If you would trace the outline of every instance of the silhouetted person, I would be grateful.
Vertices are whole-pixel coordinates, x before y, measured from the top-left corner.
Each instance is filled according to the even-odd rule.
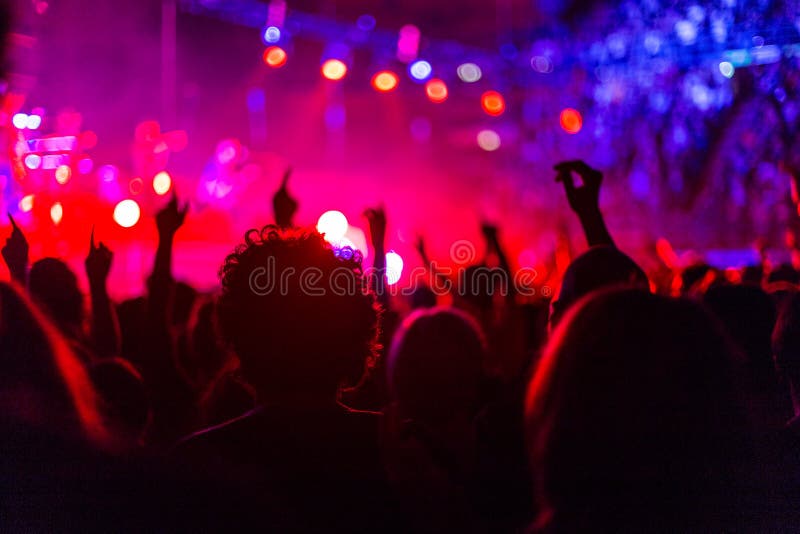
[[[406,514],[413,518],[415,531],[438,531],[445,529],[464,531],[476,527],[473,501],[475,458],[475,436],[473,420],[480,406],[486,344],[477,322],[461,310],[445,308],[434,308],[415,312],[405,319],[396,333],[387,361],[387,377],[392,404],[387,413],[387,467]]]
[[[374,294],[367,288],[358,257],[338,256],[319,234],[268,226],[259,231],[252,230],[221,268],[222,293],[217,304],[222,336],[240,358],[242,375],[256,390],[258,408],[234,420],[191,436],[176,450],[176,456],[198,461],[197,465],[240,482],[245,490],[270,503],[280,502],[283,515],[294,518],[296,529],[359,529],[392,526],[386,511],[388,502],[378,446],[379,414],[352,411],[336,402],[340,388],[356,383],[363,373],[367,359],[374,357],[378,314]]]
[[[105,425],[110,431],[117,446],[123,449],[136,449],[143,446],[146,432],[152,416],[147,392],[141,375],[128,361],[121,358],[107,358],[91,364],[88,373],[99,398],[100,411]]]
[[[649,282],[643,270],[629,257],[615,247],[606,245],[600,245],[591,248],[573,260],[565,271],[557,298],[551,304],[551,316],[550,321],[552,325],[557,325],[568,309],[581,298],[596,290],[612,286],[623,286],[649,289]]]
[[[528,443],[538,516],[535,528],[547,531],[646,531],[758,529],[760,525],[749,514],[758,512],[755,500],[761,492],[750,479],[747,429],[734,378],[734,358],[724,335],[705,311],[689,301],[668,299],[639,290],[605,290],[583,300],[567,314],[555,332],[529,386],[526,404]]]

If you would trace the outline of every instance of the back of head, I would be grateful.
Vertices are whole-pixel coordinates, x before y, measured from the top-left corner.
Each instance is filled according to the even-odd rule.
[[[479,327],[473,319],[463,312],[450,308],[438,307],[425,310],[418,310],[405,319],[395,336],[388,359],[387,369],[390,394],[404,415],[422,421],[433,421],[471,412],[477,408],[485,350],[485,343]]]
[[[625,286],[645,289],[649,288],[649,282],[645,273],[632,259],[613,246],[602,245],[591,248],[573,260],[565,271],[557,301],[553,302],[552,324],[556,324],[570,306],[593,291],[610,286]]]
[[[335,252],[318,233],[267,226],[260,231],[252,230],[245,235],[245,243],[227,258],[221,270],[222,293],[218,302],[218,317],[223,337],[240,357],[243,376],[254,385],[260,395],[277,396],[333,397],[338,387],[356,382],[364,372],[366,360],[373,356],[378,329],[378,313],[376,301],[362,274],[360,255],[349,249]]]
[[[0,375],[0,411],[4,416],[48,433],[87,439],[101,445],[106,436],[98,411],[94,390],[81,363],[61,335],[40,311],[13,285],[0,282],[0,356],[3,371]]]
[[[733,383],[730,352],[724,336],[709,315],[690,301],[666,299],[636,289],[597,292],[579,303],[562,321],[529,385],[526,406],[526,425],[531,466],[542,513],[540,520],[549,520],[557,529],[571,522],[572,527],[639,529],[666,525],[671,518],[681,525],[719,516],[718,504],[728,486],[732,466],[741,458],[744,421]]]
[[[77,278],[70,268],[61,260],[54,258],[45,258],[33,263],[29,275],[29,289],[33,298],[63,331],[71,335],[79,331],[82,326],[84,316],[83,297],[78,285]]]

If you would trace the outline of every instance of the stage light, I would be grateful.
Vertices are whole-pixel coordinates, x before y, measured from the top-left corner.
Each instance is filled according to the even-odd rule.
[[[25,196],[19,201],[18,206],[20,211],[25,212],[29,212],[33,209],[34,199],[34,194],[30,194]]]
[[[418,81],[424,81],[429,78],[432,74],[432,69],[431,64],[424,60],[419,60],[412,63],[409,67],[409,73],[412,78]]]
[[[67,165],[61,165],[56,168],[55,173],[55,178],[58,183],[62,185],[66,184],[70,180],[72,172],[70,167]]]
[[[264,50],[262,57],[265,64],[273,68],[279,68],[285,65],[287,61],[287,54],[285,50],[278,46],[270,46]]]
[[[142,178],[138,177],[134,177],[136,178],[131,179],[129,183],[129,190],[131,194],[136,195],[140,194],[142,191],[144,186]]]
[[[324,77],[330,80],[335,81],[341,80],[347,74],[347,66],[341,60],[335,59],[329,59],[322,64],[321,71]]]
[[[482,75],[481,69],[476,64],[472,63],[465,63],[457,66],[457,75],[463,82],[468,83],[472,83],[476,82],[480,80]]]
[[[448,90],[446,84],[442,80],[434,78],[427,82],[425,87],[428,98],[435,103],[442,103],[448,98]]]
[[[15,113],[12,118],[12,123],[16,129],[25,129],[27,126],[28,115],[24,113]]]
[[[63,217],[63,205],[59,202],[55,202],[51,207],[50,212],[50,216],[52,221],[55,225],[59,225]]]
[[[153,179],[152,186],[154,190],[157,195],[163,195],[167,193],[170,189],[172,185],[172,181],[170,175],[165,171],[161,171],[155,175]]]
[[[138,203],[131,199],[121,200],[115,207],[113,214],[113,220],[123,228],[129,228],[135,225],[139,220],[141,212]]]
[[[488,114],[494,116],[500,116],[505,110],[505,104],[503,96],[498,91],[488,91],[483,93],[481,100],[481,104],[484,111]]]
[[[356,24],[360,30],[366,32],[370,31],[374,29],[376,25],[376,19],[372,15],[366,14],[360,16],[357,20]]]
[[[330,210],[322,214],[319,218],[317,224],[317,230],[320,234],[324,234],[326,241],[332,242],[340,240],[345,234],[348,228],[348,220],[342,212],[335,210]]]
[[[26,128],[30,130],[37,130],[41,126],[42,120],[41,116],[34,114],[32,114],[27,116],[26,124]]]
[[[685,45],[690,45],[696,42],[698,31],[697,25],[693,22],[688,20],[680,20],[675,23],[674,29],[680,41]]]
[[[93,161],[89,158],[82,158],[77,165],[79,173],[83,174],[87,174],[91,172],[93,168]]]
[[[381,71],[375,74],[372,79],[372,85],[377,91],[384,92],[389,92],[395,89],[399,82],[397,75],[390,71]]]
[[[274,26],[270,26],[265,29],[262,37],[265,44],[277,43],[281,37],[281,31],[278,27]]]
[[[397,59],[402,62],[407,62],[411,61],[417,57],[420,37],[420,31],[416,26],[409,24],[402,27],[399,32],[397,47]]]
[[[225,166],[234,163],[239,157],[241,149],[241,145],[236,139],[226,139],[219,142],[216,149],[216,159],[219,164]]]
[[[28,154],[24,159],[25,166],[32,170],[40,167],[42,159],[39,155],[35,154]]]
[[[400,279],[402,274],[404,262],[400,255],[393,251],[388,251],[385,256],[386,264],[386,280],[388,285],[395,285]]]
[[[574,134],[578,133],[582,127],[582,116],[578,111],[572,108],[564,108],[560,114],[560,125],[567,133]]]
[[[489,152],[497,150],[501,144],[501,140],[499,135],[495,131],[487,129],[488,130],[481,130],[477,135],[477,142],[480,148]]]
[[[119,175],[119,171],[115,166],[111,165],[104,165],[99,168],[98,173],[100,179],[104,182],[112,182],[116,181]]]

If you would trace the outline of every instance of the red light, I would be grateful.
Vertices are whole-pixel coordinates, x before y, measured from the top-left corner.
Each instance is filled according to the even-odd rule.
[[[578,133],[582,127],[582,116],[577,110],[570,108],[564,108],[560,114],[560,125],[567,133],[574,134]]]
[[[484,111],[488,114],[494,116],[500,116],[505,110],[505,102],[503,97],[498,91],[486,91],[481,98],[481,104]]]
[[[380,71],[373,76],[371,84],[377,91],[384,92],[389,92],[395,89],[399,82],[397,75],[390,71]]]
[[[448,90],[446,85],[441,79],[432,79],[426,83],[426,94],[431,101],[435,103],[440,103],[445,101],[448,96]]]
[[[287,52],[278,46],[271,46],[264,50],[263,56],[262,56],[264,63],[273,68],[279,68],[286,64],[287,60]]]
[[[324,77],[330,80],[336,81],[341,79],[347,74],[347,66],[341,60],[335,59],[329,59],[322,64],[321,71]]]

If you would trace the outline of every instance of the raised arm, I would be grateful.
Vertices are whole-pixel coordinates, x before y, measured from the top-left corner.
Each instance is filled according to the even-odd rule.
[[[494,254],[498,262],[498,266],[503,272],[506,278],[507,288],[506,296],[513,298],[515,294],[515,290],[513,282],[513,277],[510,265],[504,250],[499,241],[498,236],[498,231],[497,227],[488,223],[484,222],[481,228],[486,242],[487,254]]]
[[[24,288],[27,283],[27,278],[29,245],[23,233],[10,213],[7,214],[12,226],[12,232],[2,249],[2,255],[10,273],[11,279],[19,284]]]
[[[288,182],[292,172],[292,168],[288,167],[284,173],[281,186],[273,197],[273,207],[276,223],[280,228],[289,228],[293,226],[293,218],[298,208],[298,203],[289,193],[287,189]]]
[[[603,176],[601,172],[592,168],[580,159],[558,163],[554,168],[558,173],[555,181],[563,182],[569,204],[580,220],[589,246],[602,245],[608,245],[615,246],[606,226],[603,216],[599,208],[599,194]],[[573,172],[579,175],[583,183],[581,187],[575,187]]]
[[[437,268],[436,263],[432,261],[428,255],[424,239],[422,236],[418,236],[415,245],[415,247],[422,261],[423,265],[429,272],[431,276],[431,289],[437,291],[441,289],[447,292],[451,290],[452,286],[451,281],[441,272]]]
[[[388,310],[389,296],[386,290],[386,253],[385,248],[386,218],[384,209],[381,207],[375,208],[367,209],[364,214],[368,221],[369,225],[371,242],[375,255],[373,263],[373,286],[379,301]]]
[[[163,319],[165,326],[167,322],[171,288],[173,281],[171,268],[172,264],[172,253],[175,233],[183,224],[189,207],[187,203],[183,208],[179,208],[177,194],[173,193],[171,200],[156,216],[156,223],[158,231],[158,245],[149,286],[149,312]]]
[[[113,308],[107,290],[107,280],[112,263],[113,253],[102,241],[96,247],[94,237],[94,227],[90,239],[90,246],[88,254],[85,260],[85,267],[89,284],[92,308],[90,334],[93,347],[96,355],[100,357],[112,357],[119,354],[119,335],[118,326]]]

